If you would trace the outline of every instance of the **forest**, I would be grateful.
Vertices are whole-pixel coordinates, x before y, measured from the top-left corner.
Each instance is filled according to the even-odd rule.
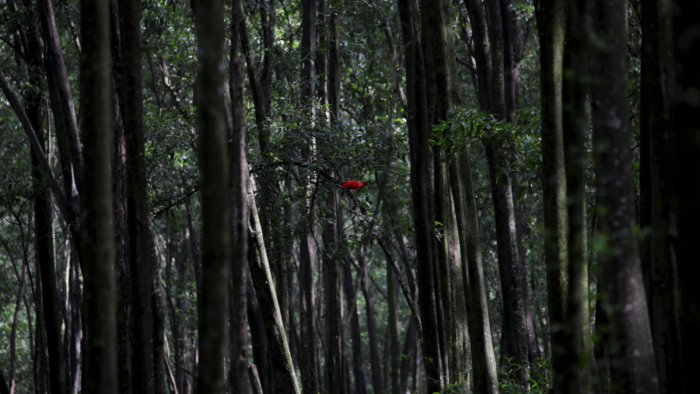
[[[675,394],[695,392],[693,361],[700,352],[700,296],[691,266],[700,262],[695,246],[700,230],[700,1],[673,0],[1,0],[0,5],[0,394],[490,394],[505,393],[603,394],[624,393]]]

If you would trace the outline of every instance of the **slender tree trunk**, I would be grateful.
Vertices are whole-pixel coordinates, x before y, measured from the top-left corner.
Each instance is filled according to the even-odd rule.
[[[250,183],[248,190],[248,209],[251,232],[250,237],[250,245],[248,265],[258,301],[262,313],[267,336],[271,367],[271,379],[274,392],[282,394],[300,394],[300,392],[285,333],[278,302],[268,262],[260,223],[257,214],[253,187]]]
[[[339,198],[336,184],[330,184],[327,203],[327,222],[324,226],[324,256],[325,264],[328,275],[328,310],[326,320],[328,324],[328,356],[327,360],[328,380],[328,385],[335,393],[346,394],[346,383],[344,373],[346,361],[343,355],[344,343],[342,290],[343,280],[343,273],[339,253],[339,249],[341,245],[339,237],[339,221],[337,215],[339,208]],[[340,34],[339,29],[340,15],[335,11],[330,18],[330,24],[328,46],[329,53],[328,72],[328,101],[330,105],[330,117],[331,127],[339,124],[340,84],[339,65],[339,56]],[[334,177],[334,171],[329,171],[330,176]]]
[[[247,302],[248,215],[247,208],[247,166],[245,146],[246,126],[245,117],[244,66],[237,53],[239,26],[236,17],[236,10],[240,8],[236,4],[232,9],[231,43],[230,63],[229,67],[230,77],[230,93],[232,104],[233,123],[229,146],[229,184],[231,208],[232,262],[231,297],[229,301],[231,341],[230,350],[231,365],[230,372],[231,392],[244,394],[248,393],[247,376],[247,326],[246,322]]]
[[[83,166],[82,161],[82,147],[78,133],[78,124],[75,112],[71,90],[56,24],[53,7],[50,0],[39,0],[38,4],[43,36],[47,51],[46,63],[48,82],[56,88],[60,111],[54,114],[55,118],[61,116],[65,134],[65,139],[68,143],[70,162],[73,167],[73,175],[79,191]]]
[[[81,19],[81,40],[83,47],[80,64],[80,96],[82,100],[82,139],[85,149],[85,169],[81,192],[86,197],[82,201],[82,254],[86,340],[85,344],[83,392],[113,394],[118,393],[117,354],[116,289],[114,271],[114,258],[115,248],[112,222],[113,210],[111,170],[112,132],[112,94],[110,70],[109,19],[109,4],[107,0],[95,1],[80,1]],[[53,387],[52,392],[59,392]]]
[[[518,39],[519,37],[516,33],[517,27],[511,12],[511,0],[499,0],[502,18],[503,40],[504,90],[505,98],[505,120],[510,123],[514,122],[517,107],[517,87],[519,79],[518,62],[516,58],[515,47],[519,45]],[[537,344],[529,301],[529,297],[527,285],[527,271],[525,261],[522,228],[522,216],[517,193],[518,186],[517,173],[513,173],[512,178],[513,207],[515,214],[516,239],[518,251],[518,259],[521,273],[521,288],[526,322],[528,343],[528,358],[531,362],[538,357],[539,349]],[[509,150],[514,151],[512,142]]]
[[[265,392],[269,392],[270,376],[268,365],[268,347],[262,315],[253,288],[252,282],[249,280],[246,286],[246,294],[247,318],[250,329],[251,344],[254,364],[258,372],[258,376]]]
[[[300,369],[304,394],[317,394],[320,390],[318,373],[319,369],[319,363],[316,346],[317,330],[315,318],[315,299],[313,283],[315,258],[313,250],[313,224],[309,223],[308,228],[300,233],[300,265],[299,269],[301,338],[306,338],[300,343],[301,353],[301,365]],[[309,109],[309,114],[313,119],[315,112],[312,101],[315,84],[315,69],[313,56],[315,52],[316,32],[316,0],[302,0],[302,38],[300,52],[300,57],[302,62],[301,79],[301,106]]]
[[[153,349],[154,371],[154,394],[166,394],[166,367],[165,363],[166,359],[165,346],[165,309],[162,289],[158,267],[154,265],[152,289],[152,296],[151,300],[153,312]]]
[[[119,383],[119,394],[131,394],[131,361],[130,357],[131,347],[130,331],[131,309],[131,285],[127,247],[128,243],[127,219],[126,156],[125,133],[119,96],[116,89],[122,78],[121,45],[119,26],[119,17],[117,0],[110,0],[110,38],[112,67],[113,75],[112,79],[113,123],[113,146],[112,167],[115,249],[115,266],[117,293],[117,363]]]
[[[3,380],[2,384],[6,387],[7,394],[14,393],[16,384],[15,380],[16,368],[15,369],[16,361],[16,339],[17,327],[19,320],[19,313],[22,299],[24,297],[25,281],[27,274],[27,267],[23,264],[21,270],[21,275],[18,279],[19,281],[18,286],[19,288],[17,294],[9,342],[10,349],[9,372],[8,378],[9,384]]]
[[[684,383],[682,392],[692,392],[696,383],[692,377],[696,372],[691,361],[700,350],[700,339],[694,334],[700,331],[700,296],[692,280],[693,264],[697,256],[694,252],[697,238],[697,224],[700,217],[700,206],[696,203],[700,198],[700,185],[692,180],[700,179],[700,158],[699,131],[695,119],[698,119],[697,92],[700,88],[700,75],[695,70],[699,67],[697,58],[700,42],[696,37],[697,20],[694,16],[700,12],[700,5],[696,2],[684,2],[675,0],[673,4],[673,41],[674,56],[672,98],[676,137],[675,155],[677,159],[675,184],[677,199],[679,242],[677,257],[678,261],[678,273],[682,304],[681,312],[682,342],[682,366]]]
[[[361,283],[363,295],[365,299],[367,326],[367,333],[369,341],[370,351],[370,360],[372,379],[372,387],[375,392],[380,392],[384,389],[381,373],[381,368],[379,352],[379,345],[374,304],[374,300],[371,293],[369,273],[367,265],[365,251],[367,248],[366,241],[362,241],[365,245],[361,245],[359,256],[358,255],[360,274],[362,277]]]
[[[596,197],[597,211],[602,213],[599,220],[601,233],[607,238],[606,251],[598,254],[606,285],[602,290],[607,296],[607,308],[610,336],[611,378],[613,383],[633,392],[658,393],[658,384],[647,305],[645,296],[637,243],[633,230],[635,226],[632,165],[629,129],[626,44],[627,38],[627,1],[608,3],[596,1],[593,18],[597,23],[597,33],[606,45],[605,50],[598,47],[594,57],[594,71],[595,81],[592,91],[593,135],[596,184]]]
[[[350,315],[350,328],[352,347],[354,385],[355,389],[354,394],[367,394],[362,353],[362,341],[357,308],[356,293],[352,278],[352,272],[349,264],[343,264],[343,276],[345,296],[347,306],[347,310]]]
[[[397,291],[395,274],[392,266],[387,262],[386,266],[387,272],[387,290],[389,315],[388,319],[391,341],[390,361],[391,367],[390,378],[391,384],[391,394],[400,394],[400,350],[399,329],[397,311]]]
[[[42,190],[43,176],[40,170],[38,156],[43,153],[32,148],[32,175],[37,186],[34,202],[35,242],[36,260],[41,271],[41,280],[43,303],[43,314],[46,330],[47,345],[49,354],[49,368],[51,387],[52,392],[65,393],[67,389],[65,355],[65,349],[61,339],[61,325],[63,321],[62,313],[64,309],[61,305],[57,287],[57,280],[53,242],[53,215],[50,195],[47,190]],[[42,146],[46,146],[46,138],[43,131],[39,97],[28,97],[27,115],[37,135]],[[33,58],[32,64],[40,59]]]
[[[471,346],[472,364],[474,368],[473,377],[473,391],[483,393],[498,393],[497,368],[493,347],[487,302],[486,287],[483,270],[476,203],[471,174],[471,165],[468,152],[466,148],[459,156],[457,161],[450,164],[450,171],[451,185],[459,230],[461,249],[466,251],[462,256],[462,272],[465,291],[464,293]]]

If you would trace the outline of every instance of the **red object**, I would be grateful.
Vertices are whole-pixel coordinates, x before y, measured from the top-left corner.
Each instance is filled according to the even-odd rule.
[[[342,189],[343,188],[357,190],[362,188],[367,185],[368,185],[368,181],[364,181],[364,184],[359,181],[352,180],[350,181],[346,181],[341,184]]]

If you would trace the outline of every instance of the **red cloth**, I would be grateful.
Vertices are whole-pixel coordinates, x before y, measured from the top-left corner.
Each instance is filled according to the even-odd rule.
[[[364,184],[359,181],[352,180],[350,181],[346,181],[341,184],[342,189],[343,188],[352,189],[358,190],[356,189],[360,189],[369,183],[367,182],[369,181],[364,181]]]

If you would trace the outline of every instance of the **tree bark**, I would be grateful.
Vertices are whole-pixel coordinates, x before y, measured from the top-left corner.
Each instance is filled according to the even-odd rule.
[[[229,301],[231,341],[230,349],[231,365],[230,370],[231,392],[244,394],[248,392],[247,377],[247,326],[246,322],[247,304],[247,259],[248,255],[247,188],[247,166],[245,146],[246,127],[245,116],[244,68],[243,63],[238,57],[237,48],[237,35],[239,30],[235,16],[235,11],[238,7],[232,6],[231,47],[229,71],[230,75],[230,93],[232,104],[233,123],[229,146],[229,167],[230,181],[229,185],[231,205],[232,265],[231,297]]]
[[[301,365],[300,369],[304,394],[317,394],[320,390],[318,373],[319,369],[319,363],[316,344],[317,332],[315,317],[315,298],[313,285],[314,265],[315,256],[313,250],[313,224],[309,223],[307,228],[300,233],[300,264],[298,273],[300,290],[300,326],[301,338],[306,338],[300,343],[301,357]],[[316,34],[316,0],[302,0],[302,37],[300,51],[300,58],[302,62],[301,79],[301,107],[309,109],[309,115],[313,118],[315,114],[313,100],[315,69],[313,56],[315,52]],[[304,148],[307,152],[309,148]]]
[[[197,390],[201,393],[223,393],[225,389],[224,356],[227,333],[226,326],[227,302],[231,257],[230,213],[229,194],[225,192],[228,188],[227,130],[223,91],[225,77],[222,64],[225,34],[223,1],[194,1],[196,35],[198,44],[197,105],[199,132],[199,144],[200,186],[202,210],[202,241],[201,272],[202,288],[198,311],[199,361],[197,372]]]
[[[424,323],[423,332],[423,346],[428,393],[438,392],[443,390],[443,379],[437,322],[436,299],[437,295],[434,286],[434,247],[433,242],[435,231],[434,223],[432,179],[431,179],[433,159],[429,149],[430,129],[428,125],[430,121],[426,99],[425,67],[419,29],[415,22],[418,18],[417,4],[411,0],[399,0],[398,5],[402,26],[405,55],[406,78],[409,104],[408,123],[411,166],[412,210],[416,231],[416,243],[420,298],[421,319]]]
[[[586,151],[585,145],[588,128],[585,105],[588,71],[587,63],[588,49],[585,32],[589,32],[590,4],[587,0],[578,0],[569,6],[563,66],[565,76],[562,83],[562,106],[564,110],[562,117],[567,196],[568,235],[567,241],[568,263],[567,269],[568,285],[565,323],[563,329],[563,352],[555,377],[555,391],[565,393],[590,393],[592,389],[590,378],[590,361],[587,361],[590,351],[590,335],[587,299],[588,291],[588,284],[586,240]]]
[[[79,136],[78,124],[65,63],[56,24],[53,7],[50,0],[39,0],[38,5],[43,37],[47,51],[46,63],[45,65],[49,87],[54,86],[57,93],[58,106],[51,106],[54,110],[59,109],[54,116],[60,117],[63,127],[61,131],[66,133],[62,138],[69,143],[67,149],[72,167],[74,180],[80,190],[81,175],[83,168],[82,148]]]
[[[117,394],[118,390],[116,335],[116,290],[114,272],[114,258],[115,248],[112,223],[113,209],[111,171],[112,131],[112,93],[110,71],[109,18],[109,4],[107,0],[97,1],[80,1],[81,19],[81,39],[83,47],[80,60],[80,95],[82,102],[82,139],[85,149],[85,169],[81,192],[83,196],[81,212],[83,248],[82,256],[85,318],[85,343],[83,391],[87,393]],[[54,386],[51,392],[58,392]]]
[[[593,57],[595,82],[592,91],[593,140],[596,183],[596,202],[601,232],[607,239],[606,249],[597,255],[607,285],[601,290],[607,294],[609,306],[605,308],[608,317],[610,336],[610,365],[612,382],[631,392],[658,393],[658,384],[647,305],[645,296],[637,243],[633,230],[635,223],[632,162],[631,158],[628,103],[626,46],[627,38],[627,1],[608,3],[596,1],[593,18],[598,24],[596,31],[606,45],[605,49],[597,48]]]
[[[564,349],[563,324],[566,315],[567,285],[567,247],[568,219],[566,207],[566,186],[562,115],[562,78],[564,43],[566,20],[566,3],[561,0],[538,0],[535,7],[540,45],[540,66],[542,137],[542,177],[544,224],[546,230],[544,235],[545,263],[547,274],[547,283],[550,336],[555,385],[560,385],[560,376],[564,373],[558,367],[563,365]]]
[[[328,325],[328,350],[326,362],[328,377],[328,385],[335,393],[346,394],[346,382],[344,378],[345,360],[343,356],[344,338],[343,326],[342,283],[343,274],[340,257],[339,221],[337,215],[339,208],[339,201],[337,185],[329,183],[326,216],[323,233],[324,259],[328,279],[327,316],[326,320]],[[328,101],[330,105],[330,113],[331,131],[334,126],[339,126],[339,108],[340,86],[339,63],[339,34],[340,15],[336,12],[330,17],[328,77]],[[329,171],[329,176],[334,177],[334,171]]]
[[[700,74],[694,71],[699,67],[696,55],[700,49],[700,42],[697,38],[697,20],[694,16],[700,12],[700,5],[696,2],[685,2],[675,0],[673,4],[673,36],[674,62],[672,76],[672,108],[676,134],[675,156],[677,160],[675,184],[677,197],[679,243],[678,248],[678,273],[682,304],[681,314],[682,340],[682,366],[684,383],[683,392],[690,392],[696,384],[692,377],[696,373],[690,360],[700,351],[700,339],[695,335],[700,329],[700,296],[692,279],[692,271],[696,257],[697,224],[700,219],[700,206],[696,203],[700,198],[700,185],[692,180],[700,179],[700,144],[698,144],[700,132],[694,119],[698,118],[698,96],[696,92],[700,89]]]
[[[462,273],[465,290],[464,296],[466,306],[473,367],[473,391],[483,393],[498,393],[497,368],[493,347],[482,261],[476,201],[471,174],[471,164],[467,148],[450,165],[450,172],[451,186],[459,230],[461,249],[465,251],[462,255]]]
[[[117,0],[110,0],[110,37],[112,68],[113,74],[112,80],[113,122],[113,146],[112,167],[115,252],[115,266],[117,293],[117,363],[119,383],[119,394],[131,394],[131,361],[130,357],[131,347],[130,329],[131,311],[131,285],[127,245],[129,241],[127,228],[128,224],[126,178],[126,155],[125,134],[120,99],[116,89],[121,82],[122,73],[121,52],[122,48],[119,27],[119,16]]]
[[[641,134],[640,169],[640,189],[649,190],[648,194],[640,193],[640,207],[646,214],[646,222],[639,225],[643,229],[649,225],[648,246],[646,256],[642,254],[642,267],[645,277],[646,291],[654,345],[655,358],[658,372],[660,393],[683,392],[684,380],[681,355],[680,294],[678,283],[678,239],[675,174],[676,136],[672,123],[671,83],[673,50],[671,21],[672,15],[672,3],[666,0],[645,0],[641,2],[643,31],[642,52],[640,129]]]
[[[118,72],[121,76],[117,81],[124,124],[126,148],[128,231],[130,235],[128,248],[131,279],[131,296],[132,302],[131,329],[132,350],[131,354],[132,378],[132,390],[145,394],[153,394],[153,319],[151,302],[142,302],[152,298],[154,244],[151,231],[150,212],[146,187],[145,141],[143,119],[142,76],[140,23],[141,19],[141,3],[137,0],[119,0],[120,27],[122,51],[121,55],[122,67]]]

